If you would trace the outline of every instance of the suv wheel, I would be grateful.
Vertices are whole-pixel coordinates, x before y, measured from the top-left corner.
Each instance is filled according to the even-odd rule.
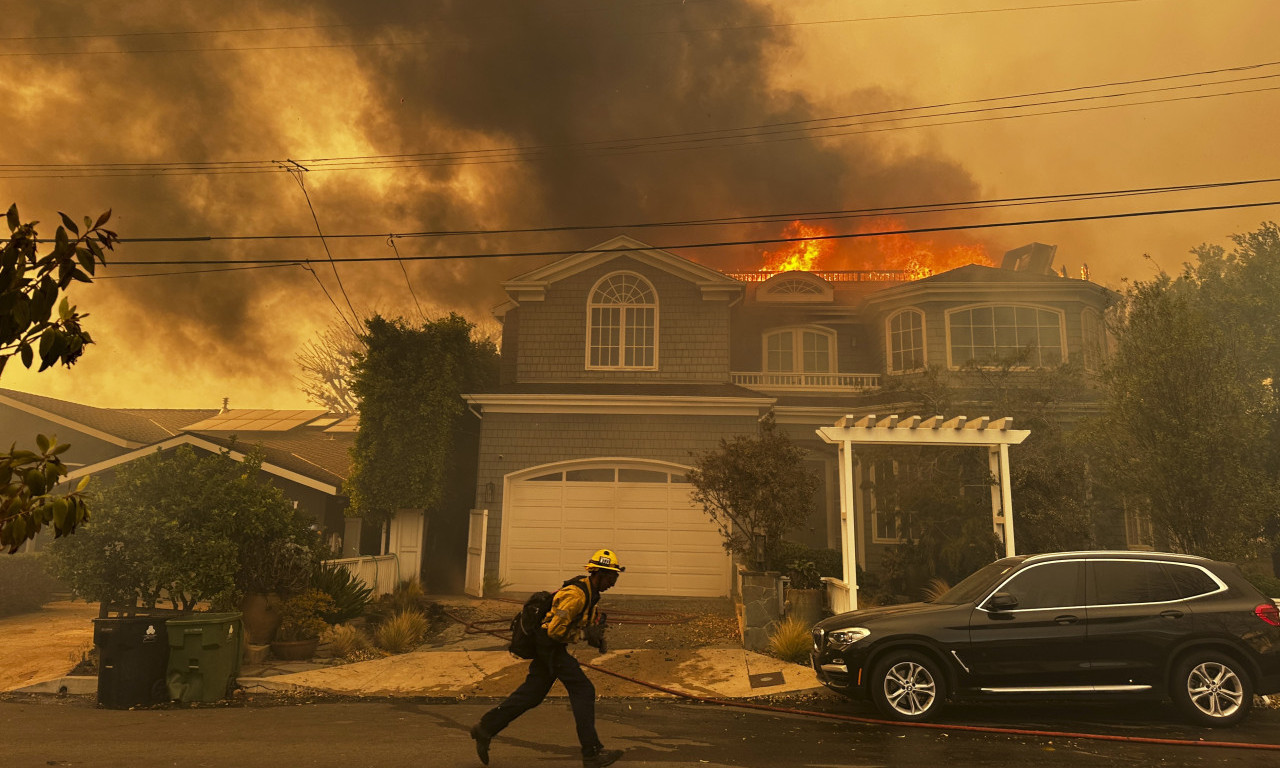
[[[932,717],[945,697],[945,685],[940,667],[935,662],[922,654],[910,651],[904,651],[890,654],[877,662],[873,669],[870,681],[870,693],[875,706],[886,716],[897,721],[922,721]]]
[[[1175,664],[1171,686],[1171,692],[1175,703],[1189,719],[1197,724],[1214,727],[1235,725],[1246,717],[1252,705],[1253,684],[1245,668],[1236,660],[1224,654],[1209,650],[1191,651]]]

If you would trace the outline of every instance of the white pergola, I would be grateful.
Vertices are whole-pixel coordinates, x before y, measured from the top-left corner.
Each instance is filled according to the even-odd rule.
[[[844,581],[833,585],[832,608],[838,612],[857,609],[857,522],[855,514],[854,459],[854,444],[971,447],[987,447],[990,472],[999,482],[991,487],[992,529],[1004,541],[1006,556],[1015,555],[1015,545],[1008,457],[1008,445],[1022,443],[1030,434],[1030,430],[1013,430],[1011,418],[991,419],[985,416],[972,419],[961,416],[952,418],[891,415],[879,418],[873,415],[859,416],[845,415],[831,427],[821,427],[815,431],[824,441],[837,446]],[[842,592],[847,605],[839,605]]]

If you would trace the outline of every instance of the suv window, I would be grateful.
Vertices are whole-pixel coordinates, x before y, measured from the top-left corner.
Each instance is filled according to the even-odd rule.
[[[1094,578],[1094,598],[1091,604],[1102,605],[1113,605],[1166,602],[1179,599],[1180,595],[1173,581],[1166,573],[1161,563],[1137,561],[1104,561],[1092,562]]]
[[[1019,572],[997,591],[1012,594],[1018,601],[1017,610],[1059,608],[1082,605],[1081,584],[1082,567],[1079,561],[1040,564],[1029,567]]]
[[[1165,563],[1164,567],[1174,583],[1178,596],[1185,599],[1215,592],[1221,588],[1219,583],[1201,568],[1185,565]]]

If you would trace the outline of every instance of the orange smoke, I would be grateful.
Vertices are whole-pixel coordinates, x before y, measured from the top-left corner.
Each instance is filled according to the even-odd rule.
[[[832,235],[831,231],[821,226],[794,221],[783,230],[782,237],[801,238],[777,250],[764,252],[762,271],[905,271],[912,281],[968,264],[993,265],[982,244],[937,245],[931,240],[902,234],[843,239],[810,239]],[[894,231],[906,228],[900,220],[878,218],[865,221],[856,232]]]

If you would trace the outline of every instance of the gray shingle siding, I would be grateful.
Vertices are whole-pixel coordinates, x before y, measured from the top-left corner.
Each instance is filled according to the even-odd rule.
[[[542,301],[524,301],[520,307],[519,346],[527,352],[516,360],[517,382],[603,380],[728,382],[729,310],[726,300],[704,300],[697,285],[628,257],[622,257],[550,284]],[[617,271],[632,271],[648,279],[657,294],[658,314],[657,370],[586,370],[587,331],[587,303],[591,289],[600,278]]]

